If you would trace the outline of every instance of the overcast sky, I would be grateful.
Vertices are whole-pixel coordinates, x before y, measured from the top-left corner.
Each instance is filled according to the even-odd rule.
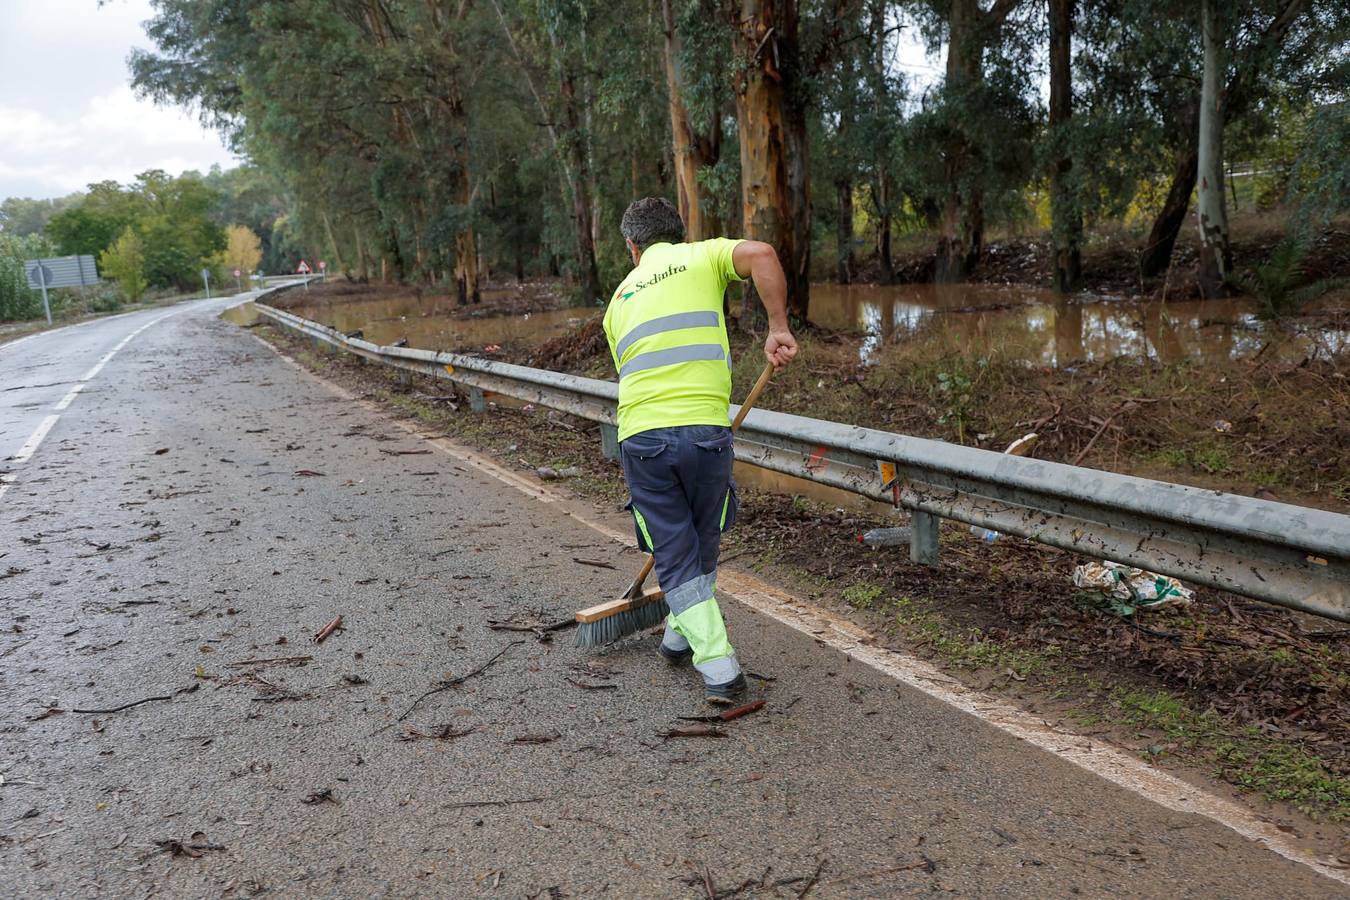
[[[84,189],[88,183],[108,179],[126,182],[145,169],[160,168],[175,174],[187,169],[208,170],[213,163],[226,168],[238,164],[215,133],[201,129],[193,114],[137,99],[132,91],[126,61],[133,47],[151,47],[141,24],[153,15],[149,0],[112,0],[100,9],[96,0],[0,0],[0,196],[53,197]]]

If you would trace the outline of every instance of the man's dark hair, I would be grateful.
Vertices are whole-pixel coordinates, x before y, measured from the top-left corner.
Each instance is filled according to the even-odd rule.
[[[632,202],[622,217],[620,228],[622,235],[634,243],[641,252],[654,244],[664,242],[678,243],[685,240],[685,227],[675,206],[664,198],[650,197]]]

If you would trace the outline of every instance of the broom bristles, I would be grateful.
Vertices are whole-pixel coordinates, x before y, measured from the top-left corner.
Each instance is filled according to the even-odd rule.
[[[593,647],[606,646],[626,637],[661,624],[670,611],[666,602],[662,599],[634,606],[621,612],[587,623],[578,624],[574,646],[581,647]]]

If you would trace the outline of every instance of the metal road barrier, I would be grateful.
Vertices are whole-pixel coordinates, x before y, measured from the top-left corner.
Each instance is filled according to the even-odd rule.
[[[930,566],[938,563],[938,524],[946,518],[1043,543],[1094,558],[1112,560],[1344,622],[1350,622],[1350,516],[1325,511],[1028,458],[756,408],[748,416],[734,444],[737,460],[824,484],[905,509],[912,517],[911,559]],[[259,314],[286,328],[382,364],[452,382],[467,389],[473,409],[485,409],[484,392],[492,392],[599,422],[606,456],[617,456],[616,427],[618,384],[457,354],[379,345],[344,335],[332,328],[258,303]]]

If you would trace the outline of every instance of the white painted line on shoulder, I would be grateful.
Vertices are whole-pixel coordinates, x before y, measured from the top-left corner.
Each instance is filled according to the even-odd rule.
[[[60,415],[47,415],[42,421],[27,441],[11,459],[12,462],[19,463],[26,462],[38,448],[51,429],[59,419]]]

